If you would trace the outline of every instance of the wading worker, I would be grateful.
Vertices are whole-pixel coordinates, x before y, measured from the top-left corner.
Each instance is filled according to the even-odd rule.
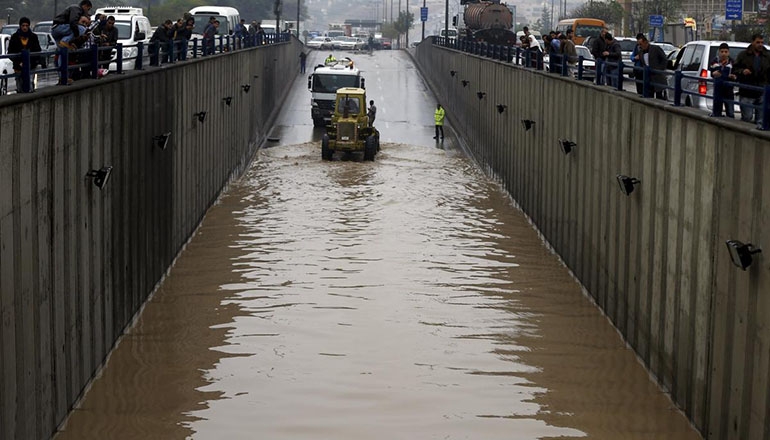
[[[445,111],[439,102],[436,109],[434,114],[435,124],[435,135],[432,139],[439,139],[439,131],[440,133],[440,139],[443,140],[444,138],[444,134],[443,127],[445,115]]]

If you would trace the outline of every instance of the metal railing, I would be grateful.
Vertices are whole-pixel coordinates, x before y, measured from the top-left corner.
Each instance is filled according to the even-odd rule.
[[[619,91],[625,91],[624,85],[629,82],[641,85],[639,95],[644,98],[665,99],[674,106],[688,105],[709,111],[712,117],[724,117],[722,108],[724,104],[737,105],[743,110],[753,109],[760,130],[770,130],[770,85],[758,86],[728,81],[723,78],[704,77],[694,73],[666,70],[656,70],[646,66],[633,66],[632,78],[627,77],[624,73],[630,66],[622,62],[612,62],[599,59],[594,61],[593,68],[585,66],[587,59],[581,56],[577,58],[577,63],[569,63],[568,56],[561,54],[546,54],[536,49],[525,49],[517,46],[497,45],[476,42],[466,39],[453,39],[441,37],[433,37],[433,44],[521,66],[564,76],[571,76],[580,80],[590,78],[597,85],[607,85]],[[725,86],[756,93],[759,97],[748,102],[725,98],[721,92]],[[637,77],[636,73],[641,73],[641,80]]]
[[[128,45],[102,46],[94,45],[90,47],[74,50],[59,47],[55,50],[31,53],[27,49],[18,54],[0,55],[0,59],[21,60],[21,71],[17,73],[12,71],[4,74],[0,73],[0,95],[6,95],[10,89],[9,84],[11,79],[17,80],[21,92],[34,92],[38,77],[47,74],[59,77],[53,84],[66,85],[77,79],[90,78],[95,79],[99,77],[101,69],[108,69],[114,65],[113,71],[118,74],[123,74],[127,63],[129,69],[142,70],[146,66],[155,66],[240,50],[290,41],[290,36],[286,34],[269,34],[261,37],[253,36],[239,37],[228,35],[221,35],[210,39],[174,40],[166,43],[154,42],[147,44],[140,42]],[[32,69],[32,60],[36,64],[44,64],[42,68]]]

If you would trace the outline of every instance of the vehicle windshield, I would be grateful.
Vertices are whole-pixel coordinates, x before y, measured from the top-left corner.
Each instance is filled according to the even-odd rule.
[[[345,113],[346,111],[351,115],[355,115],[359,113],[360,109],[359,98],[357,97],[340,97],[337,106],[338,113]]]
[[[132,38],[131,25],[131,21],[116,21],[115,26],[118,31],[118,39],[123,40]]]
[[[348,87],[360,87],[358,75],[340,75],[318,74],[313,74],[313,84],[312,91],[322,93],[335,93],[339,88]]]
[[[202,35],[204,30],[206,26],[209,22],[209,18],[213,16],[209,14],[201,15],[195,14],[193,17],[195,21],[195,25],[192,32],[194,34]],[[220,23],[217,33],[219,35],[227,35],[230,33],[229,24],[227,18],[223,16],[219,15],[213,15]]]
[[[583,46],[576,46],[576,51],[578,56],[582,56],[584,59],[588,59],[593,60],[594,58],[589,49]]]
[[[619,43],[621,47],[621,51],[624,52],[632,52],[636,46],[638,41],[634,40],[619,40]]]
[[[598,37],[602,29],[602,26],[592,25],[579,24],[576,26],[575,33],[576,35],[582,37]]]

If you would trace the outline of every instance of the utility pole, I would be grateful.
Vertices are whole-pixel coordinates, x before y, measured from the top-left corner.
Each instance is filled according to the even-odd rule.
[[[410,25],[409,20],[409,0],[406,0],[406,25],[407,23],[406,30],[406,47],[408,50],[409,46],[409,29]]]
[[[301,3],[300,5],[301,0],[297,0],[297,19],[296,26],[297,38],[300,39],[300,9]]]
[[[449,22],[449,0],[445,0],[445,31],[444,38],[448,38],[449,36],[448,30],[449,26],[448,24]],[[459,13],[458,11],[458,15],[459,17]]]
[[[275,0],[274,8],[274,12],[276,17],[276,33],[275,37],[278,38],[281,32],[280,26],[281,4],[281,0]],[[277,38],[276,41],[278,41]]]
[[[422,21],[422,36],[421,40],[424,40],[425,38],[425,21]],[[426,0],[423,0],[423,8],[427,7],[426,6]],[[422,16],[422,11],[421,13],[421,18]],[[449,0],[445,0],[447,1]]]

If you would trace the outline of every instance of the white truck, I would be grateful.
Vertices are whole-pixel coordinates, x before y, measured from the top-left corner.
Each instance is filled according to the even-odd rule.
[[[334,109],[337,90],[344,87],[352,87],[365,89],[365,80],[362,75],[360,70],[347,60],[328,66],[320,65],[315,68],[313,72],[308,78],[308,87],[311,93],[311,116],[315,127],[325,126],[327,122],[330,122]]]

